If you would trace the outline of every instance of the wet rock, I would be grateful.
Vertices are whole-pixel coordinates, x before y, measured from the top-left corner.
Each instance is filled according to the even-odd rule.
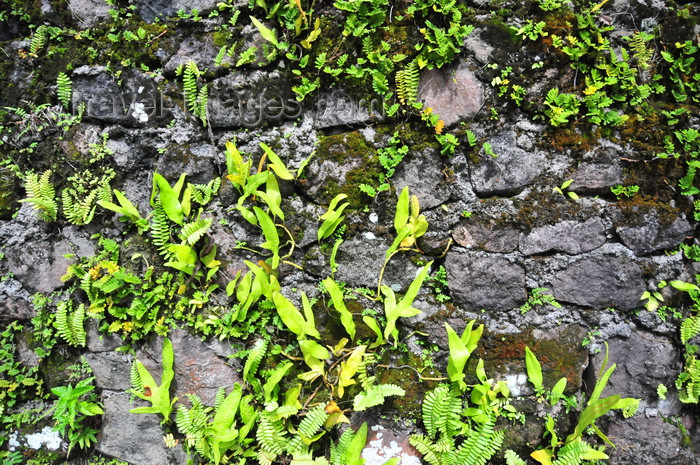
[[[101,431],[96,446],[96,450],[102,453],[126,462],[135,464],[166,465],[186,462],[185,455],[180,446],[172,449],[166,448],[163,438],[164,433],[159,424],[162,418],[155,414],[137,414],[128,412],[137,406],[129,401],[129,395],[124,392],[117,392],[106,390],[102,394],[101,400],[104,412]]]
[[[0,323],[4,323],[15,320],[26,320],[34,316],[34,309],[31,303],[31,295],[16,278],[9,278],[0,282]]]
[[[361,133],[355,131],[347,133],[341,133],[321,139],[317,153],[306,168],[305,194],[309,196],[318,204],[327,205],[339,193],[345,193],[353,197],[349,199],[352,208],[360,208],[362,204],[358,198],[358,185],[362,183],[373,184],[377,178],[369,172],[376,163],[376,150],[372,144],[367,141]]]
[[[429,108],[443,120],[448,127],[457,123],[474,117],[481,108],[484,102],[483,87],[481,83],[470,69],[468,63],[461,60],[455,69],[442,69],[422,70],[421,75],[417,100],[424,102],[424,107]]]
[[[471,181],[475,191],[479,196],[510,195],[517,193],[534,180],[541,174],[544,168],[545,158],[542,152],[528,152],[516,146],[516,132],[508,130],[497,135],[489,141],[497,158],[487,154],[482,149],[479,153],[479,161],[471,164]]]
[[[188,37],[179,43],[179,48],[175,54],[171,57],[163,67],[163,71],[169,73],[174,73],[179,66],[185,65],[191,61],[195,62],[200,70],[207,69],[212,70],[216,68],[215,63],[215,59],[219,50],[213,43],[211,39],[202,40],[201,38]]]
[[[336,275],[336,280],[345,282],[352,286],[363,286],[373,288],[377,285],[377,281],[383,264],[385,260],[385,253],[391,244],[390,240],[376,237],[370,232],[347,240],[340,246],[336,260],[338,264],[338,269]],[[383,279],[383,283],[398,292],[407,289],[421,268],[411,263],[407,254],[399,253],[393,257],[386,267]]]
[[[670,416],[680,413],[682,405],[675,396],[668,395],[666,400],[659,399],[656,393],[658,384],[663,384],[672,389],[681,361],[681,354],[673,345],[671,341],[659,338],[653,334],[636,331],[628,339],[614,338],[607,341],[609,348],[609,366],[614,363],[618,366],[609,379],[606,388],[603,392],[603,396],[618,394],[622,397],[630,397],[644,399],[646,406],[654,406],[663,416]],[[605,348],[592,358],[592,374],[598,375],[605,353]]]
[[[454,228],[452,236],[456,243],[466,248],[483,250],[488,252],[507,253],[514,251],[518,246],[519,231],[512,227],[498,225],[494,222],[484,223],[474,223],[467,221]]]
[[[559,301],[573,303],[578,305],[600,309],[612,307],[622,310],[628,310],[640,306],[639,298],[646,288],[638,265],[627,257],[608,254],[602,254],[583,258],[572,263],[565,269],[557,273],[551,284],[551,288],[555,297]]]
[[[631,249],[638,255],[645,255],[657,251],[675,247],[685,240],[686,237],[692,235],[693,228],[685,218],[677,218],[669,225],[663,225],[655,214],[638,218],[643,221],[643,224],[637,225],[631,225],[619,224],[615,229],[624,245]]]
[[[626,419],[616,417],[608,427],[607,434],[617,445],[617,449],[609,449],[605,452],[610,456],[609,464],[614,465],[664,464],[673,465],[698,465],[698,425],[690,416],[681,417],[681,424],[686,430],[685,434],[674,422],[660,416],[649,417],[639,413],[632,418]]]
[[[596,249],[606,242],[605,227],[599,218],[593,218],[584,222],[568,221],[563,221],[553,225],[547,225],[534,229],[520,237],[520,251],[525,255],[533,255],[553,251],[558,251],[570,254],[578,254]]]
[[[447,271],[450,293],[457,304],[469,310],[478,310],[482,309],[506,311],[523,304],[527,298],[525,284],[525,275],[524,270],[521,266],[501,257],[451,250],[446,256],[445,267]]]
[[[89,353],[84,356],[90,365],[95,377],[95,383],[98,388],[119,391],[125,391],[131,388],[131,384],[129,375],[133,357],[123,353],[115,352],[101,352],[97,353]]]
[[[105,18],[109,17],[109,11],[111,7],[105,0],[68,0],[68,8],[77,20],[80,26],[86,28],[94,25]]]
[[[187,182],[205,184],[218,176],[217,168],[220,164],[223,155],[219,149],[209,144],[202,143],[200,144],[194,144],[183,147],[177,147],[172,150],[165,151],[158,159],[158,172],[169,181],[172,186],[184,172],[188,175],[186,179]]]
[[[81,104],[85,104],[84,121],[97,121],[132,126],[154,125],[162,123],[168,118],[172,118],[172,101],[159,90],[156,82],[149,76],[138,70],[127,70],[121,76],[122,86],[118,83],[115,77],[103,66],[82,66],[74,70],[71,77],[73,81],[72,108],[78,108]]]
[[[442,171],[443,163],[435,149],[427,149],[419,154],[413,154],[402,161],[393,178],[394,186],[398,193],[407,185],[410,189],[410,194],[418,197],[422,210],[431,209],[447,201],[450,196],[450,190],[446,184],[444,175]]]

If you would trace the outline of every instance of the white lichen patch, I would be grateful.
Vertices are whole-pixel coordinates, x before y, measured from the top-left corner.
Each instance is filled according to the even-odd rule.
[[[36,450],[43,448],[51,451],[55,451],[59,449],[62,441],[60,435],[57,431],[53,431],[51,427],[46,426],[39,432],[23,436],[20,442],[19,433],[14,432],[10,435],[9,446],[10,451],[14,451],[24,443],[29,449]]]
[[[527,394],[527,377],[525,373],[519,373],[515,374],[509,374],[505,376],[505,382],[510,392],[513,397],[518,397]]]
[[[396,441],[390,440],[386,446],[385,443],[384,433],[380,432],[386,429],[380,425],[375,425],[370,428],[375,434],[375,439],[370,441],[363,451],[361,456],[366,460],[365,465],[382,465],[387,461],[393,458],[400,458],[399,465],[422,465],[419,458],[406,452]]]

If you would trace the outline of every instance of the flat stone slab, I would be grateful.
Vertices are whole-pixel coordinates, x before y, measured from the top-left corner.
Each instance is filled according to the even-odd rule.
[[[622,310],[629,310],[640,306],[640,297],[645,290],[645,286],[640,267],[632,260],[624,256],[606,255],[586,257],[572,263],[565,269],[556,274],[551,287],[554,295],[557,300],[596,309],[604,309],[610,307]]]
[[[600,218],[593,218],[583,222],[569,221],[563,221],[553,225],[548,225],[536,228],[520,237],[520,251],[525,255],[539,254],[551,251],[558,251],[570,254],[578,254],[596,249],[604,244],[606,240],[605,227]]]
[[[538,177],[543,172],[545,160],[542,152],[527,152],[516,145],[517,134],[513,131],[506,130],[493,137],[489,142],[496,157],[485,153],[483,148],[480,152],[478,162],[470,164],[471,170],[471,180],[474,190],[479,196],[510,195],[516,194]]]
[[[421,75],[417,100],[423,102],[425,108],[431,108],[445,123],[449,127],[461,121],[474,117],[483,105],[484,98],[482,85],[465,61],[461,61],[455,70],[442,69],[422,70]]]
[[[521,266],[501,257],[481,256],[468,252],[452,251],[447,254],[445,265],[447,271],[450,293],[454,298],[457,304],[469,310],[497,310],[506,311],[522,305],[526,301],[525,271]]]

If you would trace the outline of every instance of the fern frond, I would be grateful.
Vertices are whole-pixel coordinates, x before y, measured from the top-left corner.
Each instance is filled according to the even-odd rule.
[[[470,433],[466,441],[462,444],[458,450],[455,463],[466,465],[484,465],[501,447],[503,440],[503,431],[494,432],[494,423],[490,419],[486,422],[478,425],[477,428]]]
[[[197,80],[200,76],[200,72],[195,62],[190,60],[185,67],[183,75],[183,82],[185,97],[188,109],[197,116],[198,112],[197,100],[198,94]]]
[[[33,208],[39,212],[39,217],[44,221],[55,221],[57,216],[58,206],[55,199],[55,190],[53,185],[50,180],[51,171],[47,170],[40,176],[35,173],[27,173],[25,177],[25,189],[28,197],[19,201],[32,203]]]
[[[432,391],[427,394],[423,402],[422,408],[424,424],[429,437],[435,439],[439,431],[449,436],[453,435],[457,425],[461,423],[459,420],[462,408],[462,401],[445,385],[440,385]]]
[[[217,194],[220,188],[221,184],[221,178],[217,177],[206,184],[190,184],[189,186],[191,190],[192,195],[192,199],[200,205],[203,206],[207,205],[212,199],[213,196]]]
[[[374,406],[383,404],[386,397],[393,396],[401,396],[405,395],[405,390],[397,385],[391,384],[383,384],[379,385],[371,385],[366,388],[366,390],[356,395],[354,399],[353,407],[355,411],[362,411]]]
[[[415,102],[418,94],[419,80],[419,70],[417,62],[413,60],[402,70],[397,71],[395,79],[397,96],[401,104],[406,105],[410,105]]]
[[[131,390],[133,391],[143,393],[143,383],[135,363],[132,363],[130,370],[130,376]]]
[[[206,219],[201,219],[194,222],[189,223],[183,226],[179,235],[183,242],[187,242],[191,246],[195,244],[199,239],[206,234],[209,229],[213,221],[210,217]]]
[[[592,447],[584,441],[574,441],[567,444],[560,449],[557,455],[557,459],[553,463],[553,465],[579,465],[584,462],[583,455],[592,450]]]
[[[297,429],[298,435],[293,438],[289,443],[287,447],[288,452],[293,454],[302,451],[311,438],[317,434],[320,430],[328,417],[324,405],[320,404],[308,411],[306,415],[300,423]]]
[[[269,412],[264,412],[261,416],[257,431],[256,436],[261,452],[267,452],[265,459],[275,460],[277,456],[284,452],[285,446],[288,440],[282,420],[272,420]]]
[[[252,379],[256,374],[259,366],[266,352],[267,346],[267,340],[259,339],[251,350],[244,366],[243,375],[244,380],[252,383]]]
[[[160,254],[165,258],[169,258],[170,254],[168,250],[171,242],[171,229],[170,222],[159,198],[155,203],[155,207],[153,211],[153,218],[151,224],[150,230],[151,239],[154,245],[156,245]]]
[[[683,320],[680,328],[681,342],[685,344],[691,339],[700,334],[700,315],[694,315],[696,316],[691,316]]]
[[[205,83],[199,90],[197,94],[196,112],[195,115],[200,118],[204,127],[207,127],[208,118],[207,116],[208,94],[208,87]]]
[[[75,346],[80,346],[84,347],[86,343],[86,332],[83,325],[85,316],[85,308],[82,303],[74,310],[72,301],[62,301],[57,304],[57,311],[54,325],[57,330],[59,335],[69,344]]]
[[[57,96],[59,101],[65,109],[68,109],[70,105],[72,92],[72,82],[70,78],[64,73],[60,72],[57,77]]]
[[[413,434],[409,439],[409,443],[419,451],[423,456],[422,458],[431,465],[444,465],[438,453],[435,449],[435,445],[429,438],[422,435]]]
[[[517,453],[516,453],[512,450],[509,449],[505,451],[504,456],[506,460],[506,465],[527,465],[527,463],[519,457]]]
[[[48,38],[48,34],[49,30],[47,26],[41,24],[35,31],[30,44],[30,54],[36,57],[39,51],[44,48],[45,45]]]

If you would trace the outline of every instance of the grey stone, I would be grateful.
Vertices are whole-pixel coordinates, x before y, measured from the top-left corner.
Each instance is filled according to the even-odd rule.
[[[675,396],[669,395],[666,400],[661,400],[656,393],[658,384],[662,383],[671,389],[678,373],[677,368],[681,362],[681,354],[673,345],[670,340],[661,339],[651,333],[636,331],[628,339],[614,338],[608,340],[609,352],[609,365],[615,363],[617,367],[609,379],[607,386],[603,392],[603,396],[618,394],[622,397],[629,397],[645,399],[645,403],[656,408],[666,417],[680,413],[682,405]],[[600,371],[600,367],[605,355],[605,348],[592,357],[593,372],[596,376]]]
[[[524,268],[501,257],[478,255],[474,253],[451,250],[447,255],[445,262],[445,267],[447,271],[450,292],[456,303],[468,310],[495,310],[506,311],[524,304],[527,297],[526,293]]]
[[[450,190],[445,181],[445,176],[441,170],[442,161],[434,149],[428,149],[419,154],[415,153],[403,160],[397,169],[393,178],[395,190],[399,193],[406,186],[410,186],[410,193],[418,197],[421,209],[431,209],[447,201],[450,197]]]
[[[615,229],[624,245],[628,247],[638,255],[645,255],[656,251],[674,247],[684,241],[687,236],[692,235],[693,228],[685,218],[677,218],[669,225],[663,226],[655,214],[639,217],[645,223],[633,226],[631,225],[619,224]]]
[[[217,166],[219,161],[218,159],[223,157],[219,149],[212,145],[204,143],[197,143],[173,148],[164,152],[158,159],[158,172],[169,181],[172,186],[184,172],[188,175],[186,181],[194,183],[207,183],[218,176]]]
[[[490,57],[494,50],[494,48],[485,41],[481,39],[480,34],[486,30],[480,28],[475,30],[464,39],[464,47],[473,54],[475,58],[484,64],[488,64],[491,60]]]
[[[336,280],[345,282],[349,285],[374,288],[377,284],[378,277],[385,259],[385,252],[391,246],[391,241],[383,238],[368,239],[364,234],[348,239],[342,243],[339,249],[336,260],[338,264],[336,275]],[[407,254],[396,254],[389,262],[384,273],[383,283],[396,291],[403,291],[409,286],[421,268],[411,263]]]
[[[124,392],[117,392],[106,390],[102,392],[101,400],[104,412],[101,431],[96,446],[96,450],[107,455],[132,464],[166,465],[186,463],[185,455],[180,446],[171,449],[166,448],[163,438],[164,433],[160,426],[160,416],[155,414],[135,414],[128,411],[138,406],[129,402],[129,395]]]
[[[365,459],[367,464],[379,464],[384,463],[393,458],[399,458],[401,463],[407,465],[419,465],[421,455],[413,446],[409,444],[409,434],[403,431],[399,431],[395,424],[386,427],[381,424],[369,425],[367,444],[362,450],[361,457]]]
[[[342,90],[334,90],[330,92],[321,90],[315,99],[306,103],[306,108],[313,114],[314,126],[318,129],[322,129],[334,127],[354,126],[382,120],[385,114],[384,102],[379,100],[376,96],[369,95],[363,98],[358,98]]]
[[[475,192],[480,196],[503,195],[511,195],[520,191],[538,177],[543,171],[545,162],[544,154],[540,152],[528,152],[516,146],[516,133],[511,130],[505,130],[489,141],[497,158],[487,154],[482,149],[479,153],[479,162],[470,164],[471,172],[471,181]]]
[[[569,186],[569,190],[583,194],[597,194],[602,195],[610,193],[610,188],[622,182],[622,170],[619,164],[593,163],[584,162],[580,164],[572,177],[573,181]]]
[[[180,10],[190,13],[193,9],[197,9],[201,17],[205,16],[214,9],[216,8],[217,0],[134,0],[132,3],[136,5],[139,13],[144,20],[149,23],[153,22],[158,18],[167,18],[176,14]],[[241,6],[240,2],[233,2]]]
[[[129,375],[133,358],[127,354],[116,352],[99,352],[97,353],[87,353],[85,357],[90,365],[95,377],[95,383],[98,388],[119,391],[125,391],[131,387],[131,384]]]
[[[551,284],[551,288],[557,300],[597,309],[612,307],[622,310],[628,310],[640,306],[639,298],[646,288],[638,265],[628,257],[604,254],[582,258],[572,263],[565,269],[557,273]]]
[[[87,28],[92,26],[103,19],[109,17],[109,11],[111,7],[105,0],[68,0],[68,8],[77,20],[80,25]]]
[[[568,221],[563,221],[553,225],[542,226],[522,235],[520,239],[520,251],[525,255],[539,254],[551,251],[559,251],[571,254],[579,254],[596,249],[606,242],[605,227],[599,218],[592,218],[584,222]]]
[[[473,223],[469,221],[456,226],[451,234],[456,243],[464,247],[472,249],[479,249],[490,252],[507,253],[514,251],[518,246],[518,241],[519,233],[515,228],[508,226],[500,226],[493,222],[485,223]]]
[[[200,339],[189,334],[183,330],[175,329],[169,336],[173,345],[175,377],[173,383],[174,397],[178,397],[182,401],[187,402],[186,393],[196,393],[206,405],[214,406],[216,392],[221,386],[229,390],[234,383],[242,381],[234,369],[226,364],[208,347]],[[138,351],[136,356],[150,372],[158,375],[153,377],[159,381],[162,370],[161,362],[162,350],[162,337],[148,344]],[[121,376],[128,376],[128,371]]]
[[[684,426],[690,435],[684,439],[681,429],[672,422],[661,416],[648,418],[638,413],[631,419],[614,418],[608,428],[607,435],[619,446],[614,449],[609,449],[605,451],[610,457],[608,464],[615,465],[663,464],[668,465],[698,465],[698,441],[699,435],[697,423],[688,415],[683,416],[675,420]]]
[[[443,120],[446,126],[451,126],[461,121],[474,117],[484,103],[483,86],[470,69],[468,63],[461,60],[455,69],[442,69],[422,70],[421,75],[417,100],[424,102],[424,107],[429,108]]]
[[[279,124],[287,120],[294,120],[302,115],[302,105],[296,101],[287,82],[277,71],[267,72],[253,70],[251,71],[240,71],[214,80],[210,87],[208,104],[210,123],[213,128],[255,128],[270,124]]]
[[[72,76],[73,83],[72,108],[78,108],[81,104],[85,104],[84,121],[97,121],[118,124],[131,127],[136,126],[150,126],[159,125],[168,119],[172,119],[174,103],[159,89],[154,79],[139,70],[128,70],[122,74],[121,87],[116,78],[103,67],[99,66],[83,66],[73,71]]]
[[[25,288],[30,291],[49,293],[63,286],[62,278],[72,261],[63,255],[72,254],[79,256],[90,256],[94,254],[94,247],[89,238],[89,233],[75,227],[67,227],[59,234],[52,234],[48,228],[48,224],[39,222],[29,204],[25,204],[20,210],[20,214],[14,221],[6,223],[0,230],[0,237],[6,237],[10,235],[12,239],[7,239],[5,253],[8,259],[8,269]]]
[[[34,315],[34,309],[31,303],[31,295],[22,285],[17,279],[9,277],[0,282],[0,323],[3,323],[15,320],[27,320]]]
[[[195,61],[199,69],[207,69],[211,70],[215,69],[215,59],[218,53],[217,47],[213,44],[211,39],[207,40],[203,40],[200,38],[188,37],[179,43],[179,48],[175,54],[167,61],[163,68],[163,72],[174,73],[179,66],[185,65],[191,61]]]

